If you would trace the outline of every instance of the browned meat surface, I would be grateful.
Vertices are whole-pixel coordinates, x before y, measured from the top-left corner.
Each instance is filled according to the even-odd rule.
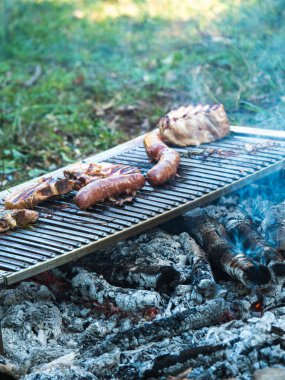
[[[75,201],[79,208],[84,209],[96,204],[96,203],[115,198],[122,194],[134,196],[136,191],[143,187],[145,183],[145,179],[138,168],[119,164],[101,163],[97,164],[92,163],[90,164],[76,164],[65,171],[65,175],[76,182],[76,190],[81,188],[75,198]]]
[[[48,177],[42,179],[35,183],[22,187],[16,191],[7,196],[5,200],[5,207],[8,209],[15,209],[32,208],[39,203],[50,199],[56,196],[65,194],[73,190],[74,183],[68,179],[63,177]]]
[[[147,154],[150,160],[158,162],[153,168],[148,171],[147,176],[148,181],[154,186],[161,185],[176,175],[178,167],[180,163],[180,156],[178,152],[173,149],[168,147],[162,140],[159,131],[156,130],[146,135],[144,142]]]
[[[104,162],[99,163],[77,163],[71,166],[66,170],[64,171],[64,175],[70,180],[74,181],[74,188],[79,191],[82,187],[87,185],[91,182],[98,179],[129,174],[140,173],[140,170],[134,167],[119,164],[115,164]]]
[[[20,210],[4,210],[0,211],[0,233],[5,232],[9,230],[14,229],[18,227],[24,227],[31,223],[32,223],[36,222],[39,216],[38,212],[31,210],[22,209]]]
[[[230,131],[230,127],[228,119],[222,104],[218,104],[214,105],[204,105],[192,106],[194,105],[183,106],[170,112],[159,121],[159,128],[163,141],[179,146],[199,145],[203,143],[207,143],[225,137]]]

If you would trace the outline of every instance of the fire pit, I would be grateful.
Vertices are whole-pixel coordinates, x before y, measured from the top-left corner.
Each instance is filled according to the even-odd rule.
[[[0,370],[8,378],[18,378],[22,380],[75,379],[230,379],[263,379],[264,371],[269,371],[271,378],[284,378],[285,288],[284,188],[285,180],[284,170],[285,139],[282,135],[274,137],[267,132],[251,130],[251,136],[246,129],[236,128],[236,133],[224,140],[206,145],[203,149],[179,149],[182,156],[181,178],[160,189],[144,188],[134,203],[120,207],[101,205],[87,212],[76,211],[69,197],[38,207],[41,217],[39,226],[7,233],[0,237],[1,248],[2,282],[9,286],[0,290],[1,319],[4,348]],[[108,161],[137,165],[146,169],[149,165],[138,140],[135,148],[128,145],[120,152],[111,152]],[[38,273],[61,264],[65,265],[43,273]],[[23,258],[36,260],[32,264]],[[143,234],[129,237],[147,229]],[[75,263],[70,261],[84,256]],[[84,255],[96,249],[94,254]],[[107,159],[101,155],[98,159]]]

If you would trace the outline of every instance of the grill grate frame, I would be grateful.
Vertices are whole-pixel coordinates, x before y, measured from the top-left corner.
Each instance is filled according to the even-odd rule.
[[[140,190],[132,203],[121,206],[112,206],[100,204],[85,211],[79,210],[72,202],[73,195],[69,194],[34,208],[41,213],[39,220],[35,226],[8,232],[0,235],[0,284],[9,285],[80,257],[155,226],[186,211],[205,204],[242,187],[256,180],[285,167],[285,132],[242,127],[231,127],[232,132],[229,137],[198,147],[177,148],[182,157],[178,177],[160,188],[154,189],[148,184]],[[142,143],[143,135],[129,142],[105,152],[88,158],[83,162],[104,161],[139,166],[144,174],[153,166],[148,160]],[[276,145],[251,153],[243,149],[245,144],[265,144],[268,140],[275,141]],[[215,153],[210,155],[205,159],[196,153],[207,149],[221,149],[226,156]],[[0,206],[7,194],[7,190],[0,194]],[[231,155],[226,151],[239,151],[239,154]]]

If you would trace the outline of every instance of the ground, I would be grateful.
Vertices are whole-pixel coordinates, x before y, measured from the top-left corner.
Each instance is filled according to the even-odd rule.
[[[249,0],[245,2],[238,0],[202,0],[198,1],[152,0],[2,0],[0,7],[1,28],[0,33],[0,184],[2,188],[47,172],[85,156],[106,149],[154,127],[160,117],[172,107],[188,103],[220,102],[224,104],[232,124],[261,126],[276,129],[284,129],[285,103],[284,59],[285,45],[284,0]]]

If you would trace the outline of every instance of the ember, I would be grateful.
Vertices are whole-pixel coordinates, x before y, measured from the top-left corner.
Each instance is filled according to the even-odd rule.
[[[252,310],[255,311],[262,313],[263,311],[263,307],[262,302],[258,301],[254,303],[251,306]]]

